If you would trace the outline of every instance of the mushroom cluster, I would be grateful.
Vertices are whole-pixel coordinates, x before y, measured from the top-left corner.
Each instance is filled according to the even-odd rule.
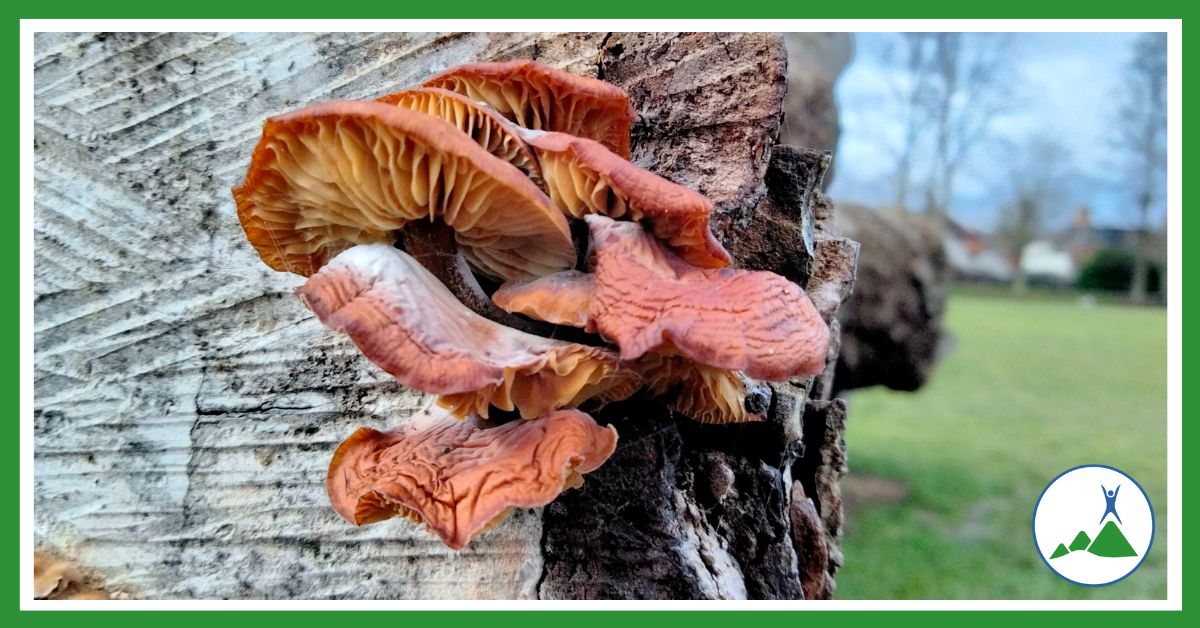
[[[629,162],[633,110],[624,91],[600,80],[579,77],[530,61],[461,65],[431,77],[422,86],[367,101],[344,101],[315,105],[267,120],[243,184],[233,190],[238,216],[250,242],[270,268],[307,276],[297,295],[325,326],[348,335],[368,359],[405,385],[437,396],[439,406],[387,433],[361,428],[336,449],[326,484],[335,511],[356,525],[401,515],[428,526],[449,547],[459,549],[515,507],[541,507],[605,462],[615,449],[618,434],[575,408],[593,409],[644,390],[693,420],[714,424],[758,420],[745,409],[746,379],[781,380],[820,372],[830,339],[828,329],[801,288],[774,273],[731,269],[731,257],[708,227],[713,206],[705,197]]]

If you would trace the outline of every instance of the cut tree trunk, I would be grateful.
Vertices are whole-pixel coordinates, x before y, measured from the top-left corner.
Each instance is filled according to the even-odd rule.
[[[39,34],[35,39],[35,542],[103,576],[108,595],[132,598],[828,598],[838,565],[844,404],[829,400],[831,369],[821,378],[758,386],[752,397],[765,421],[737,426],[700,426],[670,412],[659,402],[638,398],[612,406],[595,417],[618,427],[620,448],[604,467],[546,509],[522,510],[457,553],[403,519],[355,529],[331,511],[323,480],[332,449],[358,426],[388,429],[431,403],[370,364],[344,336],[325,330],[291,293],[303,278],[269,270],[249,246],[235,216],[230,188],[239,183],[265,117],[322,100],[373,97],[408,86],[449,65],[491,59],[534,58],[578,74],[601,78],[626,88],[639,114],[633,130],[634,162],[707,195],[718,207],[714,228],[742,266],[775,270],[806,287],[829,322],[852,285],[857,245],[832,233],[829,203],[818,192],[829,154],[774,145],[785,91],[786,53],[778,36],[758,34]]]
[[[942,327],[950,269],[943,246],[941,220],[927,214],[916,214],[901,210],[876,210],[844,202],[838,206],[837,219],[841,232],[861,244],[863,253],[858,261],[854,294],[843,305],[838,316],[842,329],[841,348],[834,380],[834,393],[881,385],[895,390],[916,391],[928,380],[947,345]]]

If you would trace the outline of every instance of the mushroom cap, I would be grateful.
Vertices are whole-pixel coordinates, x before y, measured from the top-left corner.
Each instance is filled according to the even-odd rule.
[[[452,549],[461,549],[476,535],[498,522],[513,508],[532,508],[547,505],[564,489],[581,485],[581,474],[596,470],[614,452],[618,435],[613,427],[600,427],[589,416],[576,410],[559,410],[537,418],[484,429],[475,420],[457,421],[443,411],[421,414],[388,433],[361,427],[337,448],[329,467],[326,486],[332,505],[339,514],[357,526],[401,515],[429,527]]]
[[[551,274],[531,281],[514,281],[503,284],[492,296],[493,302],[507,312],[523,314],[533,319],[560,325],[566,325],[583,328],[588,323],[588,312],[595,287],[595,275],[575,270],[570,270]]]
[[[438,88],[428,87],[407,90],[379,97],[378,101],[439,117],[459,129],[491,154],[515,166],[540,188],[545,189],[539,165],[535,155],[518,135],[511,123],[489,107],[455,92]]]
[[[670,396],[670,407],[698,422],[715,424],[738,423],[760,419],[745,410],[746,390],[741,373],[702,364],[666,348],[664,352],[648,352],[627,366],[640,377],[623,389],[614,388],[595,399],[604,403],[624,399],[643,386],[654,396]],[[504,310],[555,324],[586,327],[595,286],[595,275],[572,270],[552,274],[529,282],[521,281],[505,283],[493,296],[495,303]]]
[[[521,130],[521,136],[535,151],[541,165],[548,192],[554,204],[571,217],[581,218],[592,213],[614,218],[645,222],[653,233],[689,264],[703,268],[724,268],[731,264],[731,256],[711,232],[709,220],[713,207],[710,201],[700,194],[639,167],[620,157],[597,142],[561,133]]]
[[[413,219],[441,220],[453,227],[465,258],[481,273],[503,279],[531,278],[574,266],[575,254],[566,220],[537,186],[512,165],[498,159],[449,123],[430,115],[379,102],[341,101],[313,106],[267,120],[244,183],[233,191],[242,225],[250,241],[270,267],[309,276],[339,252],[357,244],[395,241],[394,232]]]
[[[713,424],[739,423],[760,420],[759,416],[746,412],[745,405],[747,391],[739,372],[703,365],[683,355],[658,353],[648,353],[637,360],[633,367],[640,375],[649,393],[654,396],[670,396],[669,407],[700,423]]]
[[[524,128],[561,132],[596,140],[620,156],[628,158],[630,154],[630,130],[636,115],[626,93],[618,87],[600,80],[577,76],[534,61],[516,61],[479,63],[456,66],[433,76],[424,82],[422,86],[445,88],[486,103],[501,114]]]
[[[637,376],[619,368],[618,356],[609,350],[535,336],[495,323],[464,307],[432,274],[404,252],[384,244],[359,245],[340,254],[296,290],[299,296],[327,327],[347,333],[367,358],[411,388],[440,395],[461,416],[474,412],[486,417],[489,404],[507,410],[516,409],[528,419],[577,402]]]
[[[826,359],[830,332],[802,288],[771,272],[730,269],[695,269],[664,248],[637,223],[619,222],[600,215],[586,216],[595,252],[595,287],[589,311],[589,328],[619,346],[622,360],[634,360],[651,351],[681,353],[702,364],[722,369],[743,371],[755,379],[782,381],[794,376],[820,374]]]

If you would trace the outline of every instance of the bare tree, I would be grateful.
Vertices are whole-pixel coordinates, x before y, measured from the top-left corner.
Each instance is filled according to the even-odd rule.
[[[1130,161],[1128,171],[1135,190],[1138,219],[1134,269],[1130,297],[1133,302],[1142,303],[1146,301],[1148,266],[1146,256],[1147,238],[1150,228],[1150,211],[1153,205],[1163,194],[1163,177],[1166,164],[1167,64],[1167,41],[1164,33],[1144,33],[1137,39],[1125,78],[1125,86],[1118,111],[1119,119],[1116,128],[1120,147]],[[1165,296],[1165,279],[1162,283]]]
[[[908,205],[913,166],[923,131],[927,126],[929,115],[928,105],[932,74],[931,69],[932,46],[934,34],[926,33],[903,33],[902,39],[905,56],[905,67],[907,74],[907,80],[902,87],[905,106],[904,115],[904,136],[897,160],[896,173],[896,207],[903,209]]]
[[[1023,294],[1028,288],[1028,278],[1020,259],[1025,248],[1041,234],[1052,208],[1059,205],[1060,195],[1066,175],[1061,166],[1069,161],[1066,149],[1058,143],[1042,136],[1033,136],[1022,145],[1012,147],[1009,163],[1013,164],[1009,174],[1011,180],[1012,198],[1001,214],[1000,223],[1000,235],[1012,256],[1018,261],[1015,267],[1012,285],[1014,293]]]
[[[909,207],[917,172],[928,173],[921,195],[927,211],[940,219],[949,209],[954,185],[962,163],[987,135],[996,116],[1007,107],[1011,90],[1006,69],[1008,39],[1005,35],[982,33],[903,33],[886,51],[886,56],[900,60],[895,66],[899,78],[892,87],[896,101],[903,104],[898,114],[903,131],[899,147],[891,146],[896,157],[895,176],[895,205],[901,208]]]
[[[938,33],[933,36],[932,56],[930,62],[933,89],[929,117],[934,136],[931,172],[926,193],[926,211],[942,219],[950,209],[955,181],[961,166],[981,140],[986,137],[996,116],[1006,108],[1010,100],[1011,91],[1007,68],[1008,37],[997,34],[974,33]]]

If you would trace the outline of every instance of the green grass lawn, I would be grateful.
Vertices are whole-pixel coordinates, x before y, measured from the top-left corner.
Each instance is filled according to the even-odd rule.
[[[851,476],[892,479],[908,486],[904,498],[864,501],[847,515],[844,567],[837,577],[839,599],[982,598],[1166,598],[1166,310],[1102,305],[1086,308],[1071,300],[1024,299],[956,293],[949,302],[946,325],[954,337],[954,345],[924,389],[913,394],[876,389],[852,392],[846,438]],[[1065,582],[1046,568],[1033,545],[1030,522],[1035,501],[1049,480],[1070,467],[1091,463],[1109,464],[1128,472],[1144,486],[1154,506],[1158,530],[1149,557],[1137,572],[1115,585],[1090,589]]]

